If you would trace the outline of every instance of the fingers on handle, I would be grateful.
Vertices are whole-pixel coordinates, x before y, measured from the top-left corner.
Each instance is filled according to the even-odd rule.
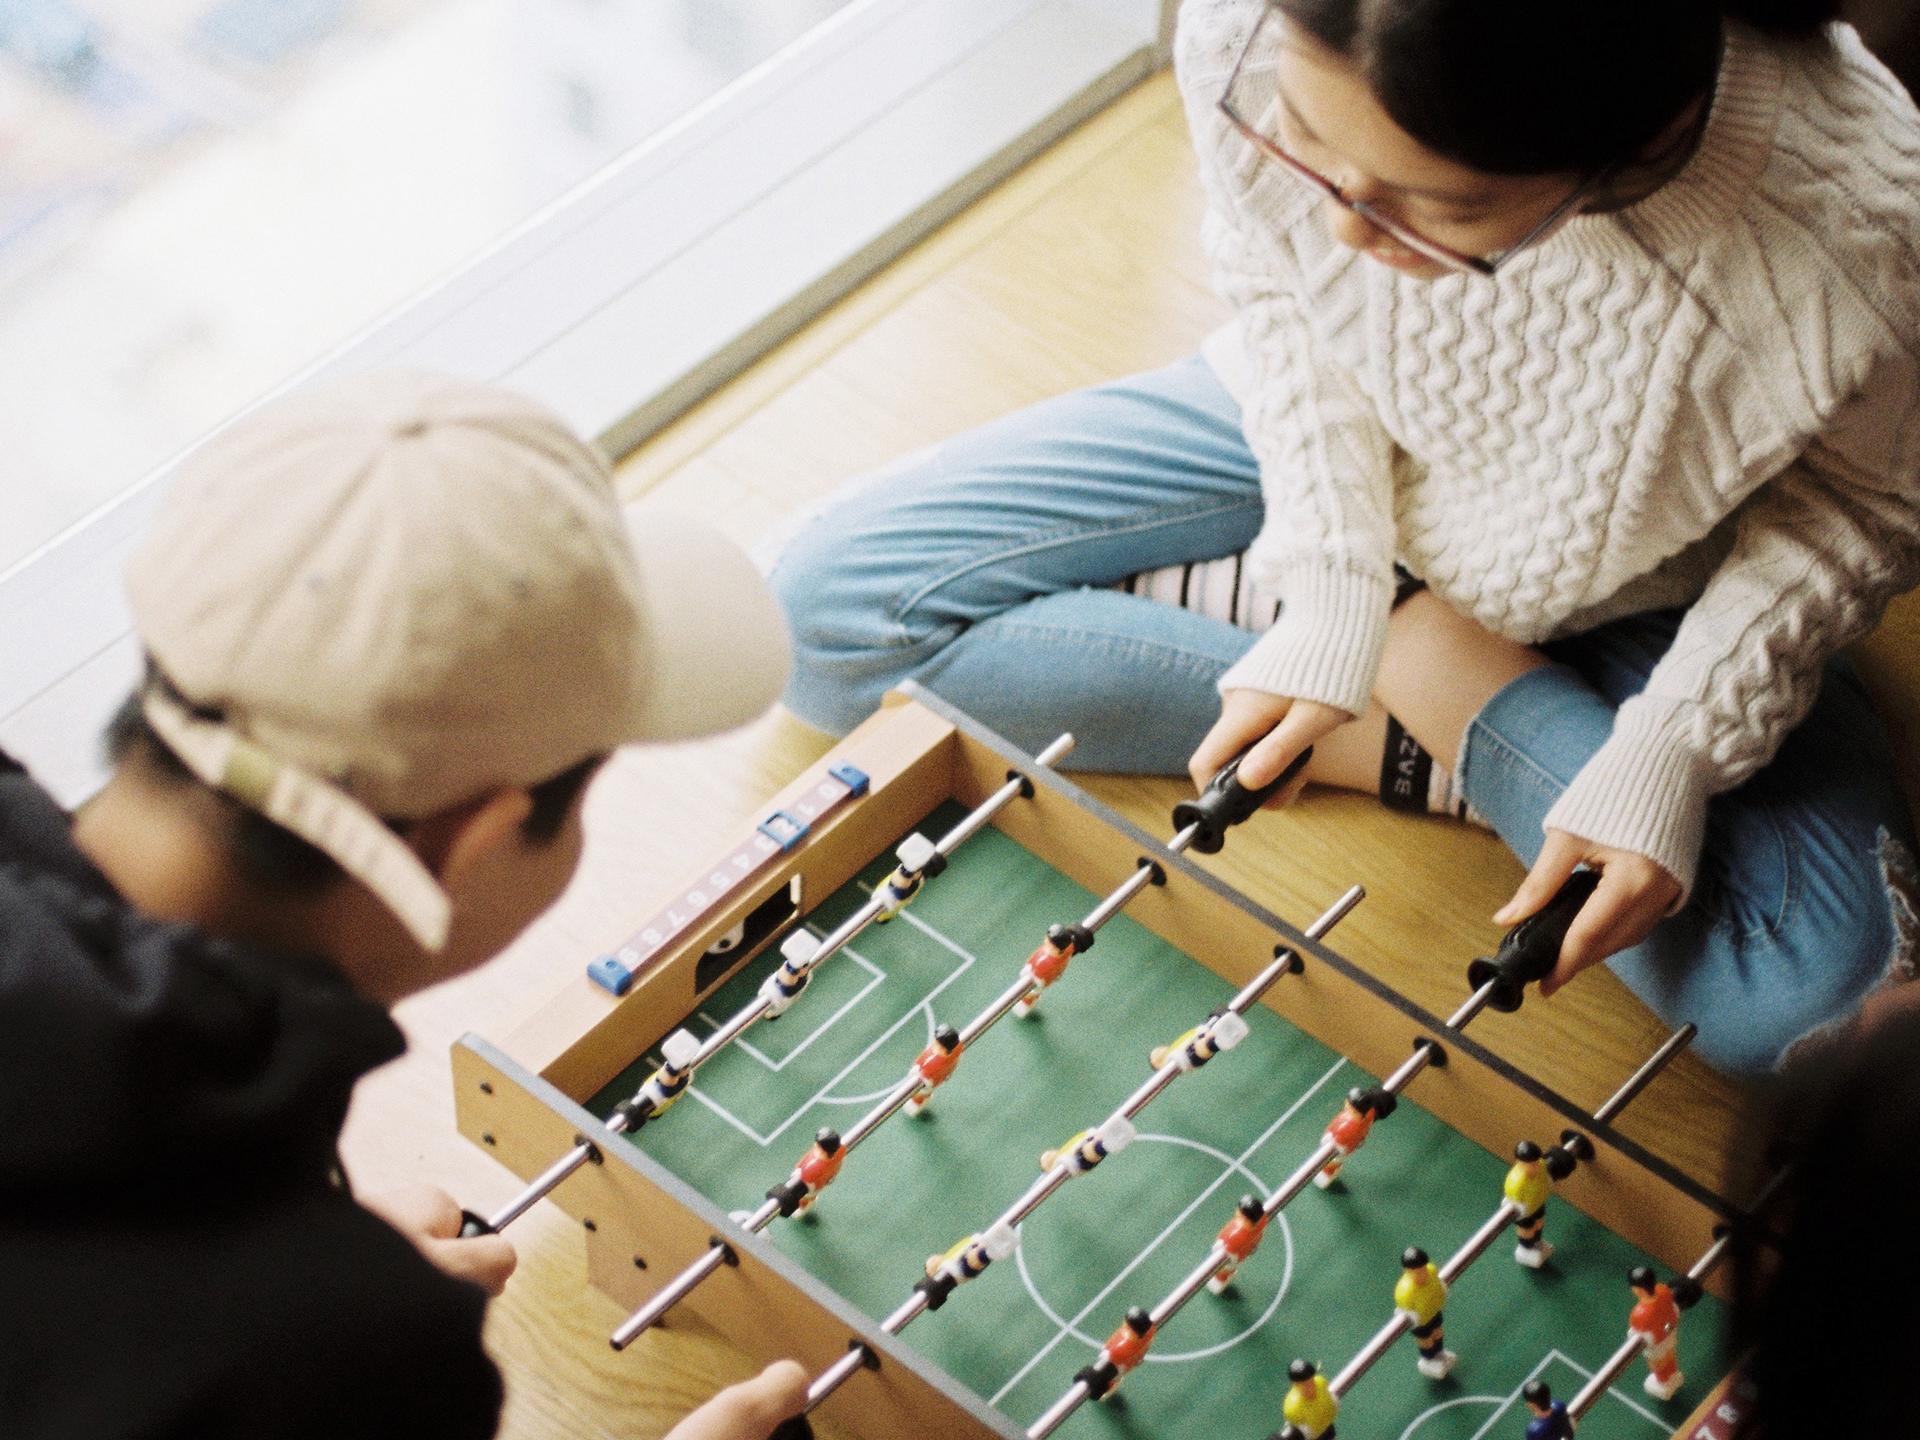
[[[1204,790],[1215,774],[1237,754],[1244,743],[1242,725],[1223,716],[1214,726],[1193,753],[1189,762],[1189,773],[1196,790]]]
[[[437,1187],[421,1187],[421,1202],[425,1219],[424,1228],[426,1233],[436,1238],[449,1239],[458,1236],[465,1221],[465,1215],[459,1204],[444,1190]]]
[[[801,1412],[805,1404],[808,1381],[805,1370],[793,1360],[780,1360],[768,1366],[758,1376],[722,1390],[672,1431],[667,1440],[764,1440],[777,1424]]]
[[[477,1285],[497,1297],[517,1267],[517,1254],[511,1242],[497,1233],[462,1239],[436,1239],[429,1242],[432,1259],[444,1272]]]
[[[1554,973],[1542,987],[1542,994],[1551,994],[1587,968],[1645,939],[1665,913],[1668,893],[1664,887],[1649,884],[1618,865],[1602,874],[1600,883],[1569,929]]]
[[[1513,896],[1493,917],[1494,923],[1511,926],[1538,912],[1561,888],[1583,859],[1580,843],[1557,831],[1549,831],[1546,842],[1529,872]]]

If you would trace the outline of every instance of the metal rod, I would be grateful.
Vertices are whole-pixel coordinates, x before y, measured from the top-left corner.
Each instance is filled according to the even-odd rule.
[[[584,1141],[531,1182],[487,1223],[497,1231],[517,1219],[549,1194],[593,1154],[593,1147]],[[976,833],[1031,782],[1017,773],[941,837],[934,847],[944,857]],[[689,1079],[715,1055],[767,1014],[771,1001],[759,995],[707,1037],[685,1067]],[[808,975],[862,932],[887,905],[884,893],[875,893],[826,936],[805,967]],[[1056,738],[1036,758],[1041,765],[1050,765],[1074,749],[1075,738],[1069,732]],[[617,1114],[605,1123],[612,1134],[621,1134],[628,1128],[625,1116]]]
[[[1405,1311],[1397,1311],[1329,1383],[1329,1392],[1339,1399],[1382,1358],[1415,1323]],[[1448,1285],[1484,1254],[1494,1241],[1521,1213],[1518,1206],[1505,1200],[1476,1233],[1438,1268],[1439,1278]]]
[[[1460,1031],[1486,1007],[1499,983],[1498,979],[1488,981],[1472,994],[1444,1023],[1447,1029]]]
[[[1091,1395],[1085,1382],[1076,1380],[1066,1392],[1028,1428],[1026,1433],[1030,1440],[1042,1440],[1055,1432]]]
[[[1647,1338],[1643,1332],[1630,1331],[1627,1337],[1608,1360],[1568,1403],[1568,1414],[1576,1420],[1584,1416],[1601,1395],[1616,1382],[1647,1344]],[[1686,1272],[1689,1280],[1702,1281],[1723,1260],[1730,1243],[1731,1235],[1722,1233]]]
[[[589,1160],[594,1152],[594,1146],[582,1141],[539,1175],[519,1194],[488,1218],[487,1223],[492,1231],[498,1232],[519,1218]]]
[[[911,1071],[841,1136],[842,1155],[848,1154],[902,1108],[920,1088],[919,1076]],[[965,1049],[1014,1008],[1032,989],[1032,982],[1023,975],[1008,986],[960,1031],[960,1048]],[[1151,861],[1145,861],[1080,923],[1090,931],[1099,929],[1150,883],[1155,869]],[[704,1257],[689,1269],[700,1269],[699,1277],[683,1288],[676,1280],[622,1327],[622,1333],[631,1329],[623,1345],[664,1316],[668,1308],[716,1269]],[[1353,909],[1365,893],[1362,887],[1353,886],[1305,932],[1312,938],[1319,939]],[[1243,1010],[1292,963],[1290,954],[1279,959],[1236,999],[1237,1008]],[[778,1202],[768,1201],[743,1223],[749,1233],[760,1233],[779,1215]],[[859,912],[827,938],[812,965],[838,945],[842,931],[857,932],[865,922]],[[1071,748],[1072,736],[1063,736],[1038,757],[1042,763],[1050,763]],[[1198,826],[1189,826],[1174,837],[1168,848],[1184,849],[1198,833]],[[1017,793],[1021,783],[1016,777],[989,799],[988,804],[1003,803],[1002,797]],[[728,1027],[736,1036],[750,1021],[736,1025],[731,1020]],[[695,1068],[704,1061],[706,1046],[693,1063]],[[863,910],[881,903],[871,898]],[[588,1156],[583,1150],[573,1168]],[[539,1198],[523,1197],[527,1206]],[[911,1314],[899,1322],[903,1325],[914,1318]],[[959,832],[957,826],[942,842]],[[1044,1194],[1034,1201],[1035,1206],[1045,1198]],[[1045,1192],[1057,1188],[1057,1180]]]
[[[1604,1122],[1624,1110],[1694,1037],[1697,1028],[1689,1023],[1673,1033],[1595,1113],[1595,1120]],[[1449,1285],[1482,1256],[1503,1231],[1522,1216],[1519,1205],[1505,1199],[1484,1224],[1437,1269],[1440,1280]],[[1405,1314],[1398,1311],[1329,1383],[1329,1391],[1339,1399],[1412,1327]],[[1491,986],[1475,993],[1477,999]]]
[[[809,1414],[852,1375],[871,1364],[871,1351],[856,1342],[855,1346],[813,1381],[808,1388],[806,1403],[802,1413]]]
[[[995,1219],[987,1229],[1016,1228],[1074,1176],[1064,1153],[1025,1192]],[[1132,1119],[1185,1072],[1172,1055],[1105,1120],[1103,1126],[1117,1119]],[[1356,906],[1359,899],[1354,886],[1310,926],[1306,933],[1316,939],[1324,935]],[[881,1323],[886,1332],[896,1334],[927,1308],[928,1296],[919,1289]],[[1292,967],[1278,959],[1261,973],[1265,983],[1256,988],[1252,985],[1242,992],[1248,1006]]]
[[[1697,1035],[1697,1027],[1690,1022],[1677,1029],[1594,1114],[1595,1122],[1607,1123],[1636,1098]]]
[[[1120,884],[1085,917],[1082,923],[1089,931],[1096,932],[1152,882],[1156,868],[1149,862],[1142,862],[1127,880]]]
[[[1229,1003],[1228,1009],[1243,1015],[1288,970],[1298,963],[1299,957],[1289,948],[1282,947],[1278,952],[1272,964],[1255,976]],[[1307,938],[1318,941],[1349,915],[1366,896],[1365,888],[1355,883],[1302,932]]]
[[[917,1290],[882,1321],[881,1329],[889,1334],[898,1334],[929,1305],[929,1298],[925,1292]]]
[[[1206,1256],[1149,1314],[1156,1327],[1166,1324],[1186,1306],[1224,1262],[1225,1254],[1216,1240]],[[1263,1217],[1269,1220],[1290,1204],[1338,1152],[1331,1139],[1326,1139],[1262,1202]],[[1077,1380],[1027,1431],[1028,1440],[1044,1440],[1092,1396],[1087,1386]],[[1422,1039],[1411,1055],[1382,1082],[1380,1088],[1396,1096],[1432,1063],[1436,1053],[1436,1043]],[[1459,1031],[1485,1009],[1496,986],[1491,981],[1469,996],[1445,1023],[1446,1029]],[[1360,901],[1365,892],[1356,885],[1305,932],[1310,938],[1319,939]],[[1377,1345],[1383,1354],[1405,1329],[1404,1323],[1389,1337],[1385,1327],[1347,1369],[1361,1368],[1351,1377],[1341,1373],[1347,1386],[1379,1357],[1367,1355]],[[1496,1227],[1483,1241],[1478,1234],[1462,1251],[1473,1250],[1461,1266],[1471,1262],[1500,1231]],[[1338,1395],[1342,1382],[1338,1378],[1329,1386]],[[1500,1229],[1510,1222],[1511,1216],[1502,1219]]]
[[[1003,991],[959,1032],[959,1047],[964,1050],[1001,1019],[1032,991],[1033,983],[1024,973]]]
[[[715,1243],[708,1251],[614,1330],[610,1338],[611,1347],[617,1351],[623,1350],[648,1329],[676,1303],[710,1275],[726,1263],[728,1252],[723,1244]]]
[[[1523,1216],[1520,1207],[1511,1200],[1504,1200],[1483,1225],[1438,1270],[1439,1279],[1450,1285],[1472,1264],[1477,1261],[1508,1226]]]
[[[949,855],[988,823],[999,810],[1031,785],[1030,779],[1014,771],[1002,786],[946,833],[935,846],[942,855]],[[1050,766],[1073,750],[1077,741],[1071,733],[1062,733],[1034,758],[1039,765]]]
[[[920,1086],[917,1074],[910,1074],[904,1078],[875,1106],[864,1115],[842,1135],[842,1151],[851,1151],[910,1100]]]

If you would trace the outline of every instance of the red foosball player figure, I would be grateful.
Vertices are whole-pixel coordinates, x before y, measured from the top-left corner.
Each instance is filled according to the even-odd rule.
[[[1024,1018],[1032,1014],[1038,1003],[1041,993],[1055,983],[1064,973],[1071,958],[1091,948],[1094,937],[1092,932],[1079,925],[1055,924],[1049,928],[1045,941],[1034,950],[1023,965],[1023,973],[1033,986],[1014,1008],[1015,1017]]]
[[[1225,1292],[1239,1268],[1257,1250],[1272,1217],[1266,1213],[1260,1200],[1251,1193],[1239,1198],[1235,1214],[1218,1234],[1217,1242],[1225,1253],[1226,1259],[1207,1282],[1207,1290],[1216,1296]]]
[[[1290,1386],[1282,1403],[1282,1413],[1286,1424],[1268,1440],[1335,1440],[1335,1424],[1340,1402],[1331,1392],[1327,1381],[1315,1364],[1304,1359],[1295,1359],[1289,1366]]]
[[[1630,1270],[1628,1280],[1637,1301],[1629,1317],[1629,1332],[1646,1337],[1645,1357],[1650,1371],[1643,1384],[1647,1394],[1662,1401],[1671,1400],[1685,1382],[1676,1359],[1679,1306],[1671,1287],[1658,1281],[1650,1267],[1638,1266]]]
[[[1314,1177],[1314,1184],[1322,1190],[1330,1187],[1339,1174],[1345,1160],[1364,1143],[1375,1121],[1391,1113],[1394,1103],[1392,1096],[1377,1088],[1357,1087],[1349,1091],[1342,1109],[1326,1127],[1325,1136],[1335,1147],[1335,1156]]]
[[[1540,1147],[1532,1141],[1522,1140],[1514,1147],[1515,1162],[1506,1175],[1503,1188],[1505,1196],[1522,1212],[1516,1224],[1517,1241],[1514,1256],[1516,1262],[1528,1268],[1540,1269],[1553,1252],[1553,1246],[1543,1240],[1546,1202],[1553,1190],[1553,1181]]]
[[[932,1040],[916,1059],[913,1066],[922,1083],[905,1106],[908,1115],[918,1115],[923,1111],[936,1088],[948,1079],[956,1067],[962,1051],[959,1034],[951,1025],[943,1024],[936,1028]]]
[[[1394,1290],[1394,1306],[1413,1320],[1412,1333],[1419,1350],[1418,1371],[1431,1380],[1445,1379],[1457,1362],[1457,1355],[1444,1347],[1444,1308],[1449,1292],[1426,1251],[1416,1246],[1406,1248],[1402,1257],[1403,1274]]]
[[[817,1196],[837,1176],[846,1157],[840,1134],[831,1128],[823,1128],[817,1132],[815,1142],[796,1165],[795,1178],[804,1188],[795,1210],[801,1214],[808,1210]]]
[[[1525,1440],[1575,1440],[1575,1423],[1565,1402],[1553,1399],[1549,1385],[1535,1379],[1524,1386],[1522,1396],[1532,1415],[1525,1432]]]
[[[1099,1397],[1103,1400],[1111,1396],[1118,1381],[1144,1361],[1157,1332],[1147,1311],[1134,1306],[1127,1311],[1122,1323],[1101,1349],[1100,1359],[1113,1373],[1112,1379]]]

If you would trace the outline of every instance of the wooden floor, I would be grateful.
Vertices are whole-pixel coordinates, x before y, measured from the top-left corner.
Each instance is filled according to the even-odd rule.
[[[1057,391],[1170,361],[1191,351],[1223,312],[1208,290],[1197,238],[1200,203],[1175,92],[1163,75],[1075,134],[649,445],[620,474],[625,494],[712,518],[749,544],[844,479],[908,450]],[[590,800],[588,860],[575,890],[508,955],[486,971],[402,1007],[414,1051],[360,1087],[344,1152],[361,1188],[434,1180],[477,1209],[496,1204],[514,1188],[509,1176],[454,1135],[446,1047],[463,1030],[500,1035],[511,1017],[650,912],[698,858],[728,840],[757,803],[825,749],[826,741],[781,715],[717,742],[622,756]],[[1274,910],[1302,924],[1350,883],[1363,882],[1373,896],[1340,930],[1338,948],[1442,1014],[1463,995],[1463,966],[1498,938],[1487,918],[1522,873],[1496,840],[1445,821],[1390,817],[1367,799],[1313,794],[1289,813],[1264,818],[1218,858],[1220,872]],[[584,1286],[582,1249],[569,1221],[543,1206],[514,1230],[523,1266],[491,1319],[490,1343],[509,1380],[507,1436],[653,1437],[745,1362],[708,1336],[679,1328],[655,1333],[617,1357],[605,1342],[618,1313]],[[1552,1002],[1476,1025],[1477,1035],[1590,1106],[1660,1041],[1662,1027],[1604,973],[1594,973]],[[1627,1115],[1621,1128],[1698,1174],[1710,1173],[1736,1112],[1736,1095],[1697,1063],[1686,1058]],[[1157,834],[1180,787],[1173,780],[1093,779],[1088,788]]]

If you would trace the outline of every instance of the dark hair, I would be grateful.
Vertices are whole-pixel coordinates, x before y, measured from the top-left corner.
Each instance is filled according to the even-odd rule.
[[[1920,1434],[1920,1398],[1907,1367],[1920,1343],[1920,1313],[1911,1301],[1920,1290],[1920,1251],[1905,1234],[1908,1220],[1920,1206],[1920,1008],[1908,1008],[1862,1030],[1833,1037],[1812,1060],[1779,1077],[1770,1096],[1771,1114],[1748,1122],[1731,1159],[1750,1194],[1788,1166],[1754,1223],[1735,1227],[1732,1350],[1751,1356],[1744,1374],[1752,1389],[1752,1421],[1769,1436],[1832,1433],[1841,1403],[1848,1435]]]
[[[1807,36],[1839,15],[1840,0],[1589,0],[1270,0],[1290,21],[1357,66],[1382,106],[1402,129],[1429,149],[1470,168],[1492,174],[1591,173],[1639,155],[1715,80],[1723,19],[1736,19],[1780,35]]]
[[[310,895],[324,890],[345,876],[337,862],[309,842],[227,796],[213,791],[228,817],[226,844],[229,861],[248,884],[287,894]],[[202,785],[153,731],[139,701],[145,685],[158,685],[201,718],[221,720],[221,711],[188,701],[151,665],[146,683],[128,696],[105,727],[104,746],[109,762],[117,766],[138,751],[162,776],[178,784]],[[596,754],[529,788],[532,806],[521,831],[532,843],[547,844],[557,837],[577,798],[605,758]],[[388,819],[389,827],[401,831],[407,822]]]

